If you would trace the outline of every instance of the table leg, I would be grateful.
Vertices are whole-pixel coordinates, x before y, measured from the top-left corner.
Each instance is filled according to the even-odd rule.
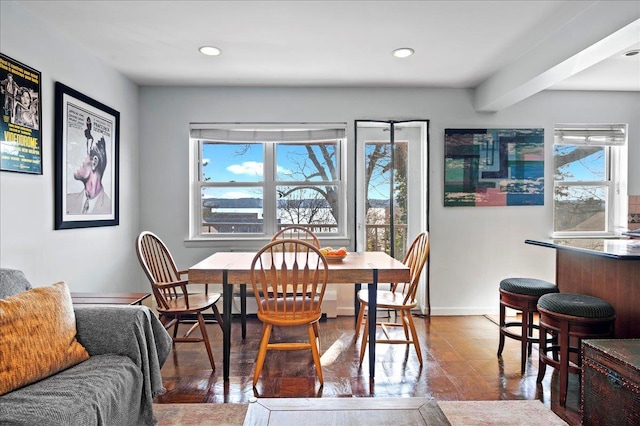
[[[240,294],[241,316],[242,338],[243,339],[247,338],[246,337],[246,299],[247,295],[246,284],[240,284]]]
[[[359,310],[361,306],[358,299],[358,293],[361,289],[361,283],[355,283],[354,290],[354,311],[356,324],[354,325],[359,328],[359,324],[357,324],[357,322],[359,315]]]
[[[373,282],[368,285],[368,292],[369,306],[367,314],[369,323],[369,368],[370,380],[373,380],[375,376],[375,357],[376,335],[377,309],[377,295],[378,273],[378,269],[373,269]]]
[[[223,274],[223,349],[223,381],[229,381],[230,361],[231,329],[231,325],[232,315],[231,316],[233,291],[232,285],[228,285],[228,271],[224,269]]]

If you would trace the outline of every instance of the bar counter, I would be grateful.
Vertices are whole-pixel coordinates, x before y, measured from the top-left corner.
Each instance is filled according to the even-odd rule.
[[[526,239],[524,243],[556,249],[556,284],[561,292],[585,294],[601,298],[612,304],[616,311],[615,338],[640,338],[640,247],[639,240],[629,239],[555,239],[542,241]]]

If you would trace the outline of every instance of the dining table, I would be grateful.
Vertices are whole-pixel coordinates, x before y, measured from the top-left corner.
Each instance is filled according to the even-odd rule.
[[[222,283],[223,295],[223,378],[225,382],[229,380],[231,339],[233,285],[240,285],[241,302],[246,304],[246,285],[251,283],[251,264],[257,252],[216,252],[188,269],[189,283]],[[340,261],[328,261],[327,284],[336,284],[353,285],[356,292],[360,289],[361,284],[367,284],[369,305],[368,314],[370,324],[376,324],[377,294],[378,283],[406,282],[410,280],[410,268],[384,252],[367,252],[349,252],[345,258]],[[376,327],[369,327],[369,346],[368,351],[369,373],[370,381],[375,378],[375,355]],[[360,307],[356,297],[354,304],[356,318]],[[245,338],[244,319],[243,324],[242,337]]]

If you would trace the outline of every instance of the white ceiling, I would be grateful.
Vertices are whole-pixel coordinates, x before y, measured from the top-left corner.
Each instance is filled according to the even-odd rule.
[[[140,85],[221,86],[345,86],[475,88],[477,109],[496,110],[545,89],[640,91],[640,55],[625,57],[623,52],[640,48],[640,1],[220,1],[21,1],[26,9]],[[397,47],[412,47],[417,52],[411,58],[397,59],[390,52]],[[205,44],[222,48],[222,56],[204,57],[197,49]]]

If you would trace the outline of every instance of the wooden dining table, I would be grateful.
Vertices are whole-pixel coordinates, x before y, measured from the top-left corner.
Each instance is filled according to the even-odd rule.
[[[189,283],[223,283],[223,377],[225,382],[229,380],[233,285],[240,285],[242,299],[246,298],[246,285],[251,282],[251,264],[256,252],[217,252],[189,268]],[[363,283],[368,284],[369,309],[368,310],[369,322],[374,325],[376,321],[377,297],[377,291],[378,283],[406,282],[410,280],[410,270],[406,265],[383,252],[350,252],[341,262],[329,262],[328,275],[328,283],[335,284],[354,285],[357,291]],[[369,327],[369,348],[368,355],[370,380],[375,378],[375,355],[376,327]],[[359,306],[356,299],[356,319]],[[243,329],[243,339],[246,333]]]

